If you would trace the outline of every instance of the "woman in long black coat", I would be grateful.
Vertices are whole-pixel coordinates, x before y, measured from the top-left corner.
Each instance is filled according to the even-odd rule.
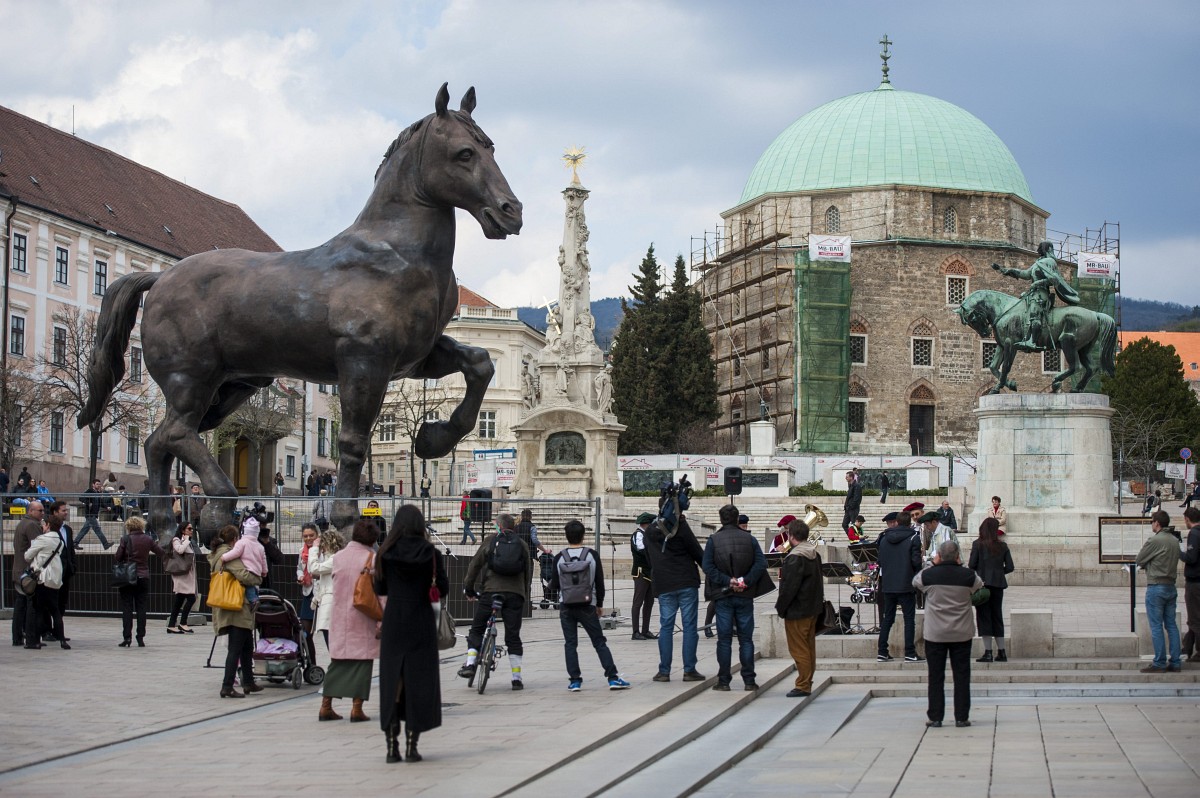
[[[421,761],[417,746],[420,733],[440,726],[442,718],[435,607],[430,600],[430,588],[435,582],[441,595],[446,596],[449,586],[442,556],[426,537],[424,517],[415,505],[403,505],[398,509],[390,532],[378,552],[375,582],[377,594],[388,596],[382,625],[380,663],[380,718],[387,742],[387,762],[400,762],[399,735],[401,720],[405,723],[406,755],[410,762]]]

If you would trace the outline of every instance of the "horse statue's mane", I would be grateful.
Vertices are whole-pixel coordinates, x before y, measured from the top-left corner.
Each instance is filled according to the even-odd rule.
[[[430,117],[427,116],[415,122],[400,132],[397,137],[386,150],[375,174],[377,180],[381,170],[395,151],[401,148],[417,134]],[[470,115],[462,111],[454,110],[447,111],[461,122],[476,141],[482,145],[489,148],[494,147],[494,143],[478,125]]]

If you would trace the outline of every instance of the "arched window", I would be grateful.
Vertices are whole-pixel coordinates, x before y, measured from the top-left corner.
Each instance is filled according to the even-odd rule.
[[[826,233],[841,233],[840,214],[839,209],[835,206],[830,206],[825,213],[825,219]]]
[[[946,208],[943,212],[943,232],[949,234],[957,233],[957,216],[955,208],[951,206]]]

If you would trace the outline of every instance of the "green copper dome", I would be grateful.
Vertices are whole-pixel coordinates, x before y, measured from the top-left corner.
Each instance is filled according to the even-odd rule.
[[[989,127],[964,109],[930,96],[892,89],[887,83],[875,90],[848,96],[825,104],[799,119],[780,134],[761,156],[746,184],[739,204],[766,194],[897,184],[1013,194],[1032,203],[1027,181],[1009,150]]]

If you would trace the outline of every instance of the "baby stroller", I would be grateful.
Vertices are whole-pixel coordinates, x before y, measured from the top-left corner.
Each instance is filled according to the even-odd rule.
[[[551,588],[551,584],[554,574],[554,554],[542,553],[537,557],[540,568],[540,579],[542,583],[543,597],[539,605],[541,609],[558,608],[558,593]]]
[[[258,599],[252,607],[255,621],[255,647],[252,657],[256,676],[264,677],[273,684],[281,684],[290,681],[294,689],[299,689],[302,681],[315,685],[321,684],[325,677],[325,670],[309,660],[308,648],[305,644],[303,629],[293,605],[273,591],[260,589]]]

